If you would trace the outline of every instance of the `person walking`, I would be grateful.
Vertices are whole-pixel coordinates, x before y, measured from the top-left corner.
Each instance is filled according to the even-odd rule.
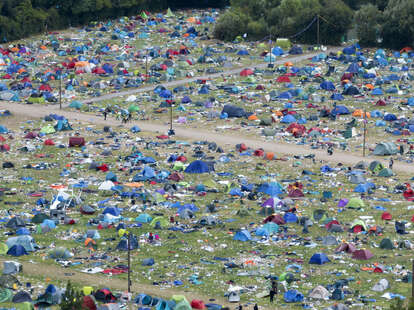
[[[394,161],[392,157],[391,157],[389,161],[389,169],[392,169],[393,167]]]
[[[258,310],[258,306],[257,303],[256,303],[253,308],[253,310]]]
[[[269,293],[270,303],[273,303],[275,294],[275,292],[273,288],[271,288]]]
[[[107,118],[107,110],[105,109],[103,113],[104,119],[106,122]]]
[[[404,152],[404,148],[403,145],[400,145],[399,150],[400,155],[403,156]]]

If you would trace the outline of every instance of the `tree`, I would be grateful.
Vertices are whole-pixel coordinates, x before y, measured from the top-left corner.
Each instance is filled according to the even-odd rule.
[[[363,6],[357,11],[355,15],[355,19],[357,30],[357,34],[360,44],[364,46],[374,46],[378,43],[377,40],[381,32],[382,19],[382,13],[374,4],[368,4]]]
[[[247,32],[247,26],[249,22],[249,17],[245,14],[239,9],[231,9],[223,14],[218,21],[215,27],[213,32],[215,37],[221,40],[230,41],[234,40],[238,35],[243,34]]]
[[[60,309],[63,310],[75,310],[84,309],[82,306],[83,300],[82,295],[79,290],[75,289],[70,281],[68,281],[67,284],[66,289],[62,297],[62,301],[60,305]]]
[[[399,49],[408,45],[413,45],[414,41],[414,1],[410,0],[390,0],[384,12],[384,21],[382,29],[383,42],[385,46]]]

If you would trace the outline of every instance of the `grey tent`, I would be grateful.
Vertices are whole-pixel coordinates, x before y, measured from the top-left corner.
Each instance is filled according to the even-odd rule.
[[[38,247],[35,242],[35,241],[32,236],[26,235],[21,235],[23,236],[12,237],[7,240],[6,243],[9,249],[13,246],[16,245],[22,245],[25,249],[27,252],[31,252],[35,251]]]
[[[240,296],[237,292],[233,291],[228,294],[228,301],[231,303],[235,303],[240,301]]]
[[[391,250],[394,249],[394,246],[392,242],[389,238],[385,238],[381,240],[380,244],[380,248],[383,249],[387,249]]]
[[[364,170],[368,168],[368,164],[366,162],[362,161],[358,162],[354,167],[356,169]]]
[[[63,248],[55,248],[49,252],[49,257],[55,259],[67,259],[71,257],[72,257],[72,255],[67,249]]]
[[[246,113],[244,109],[243,108],[232,105],[226,105],[223,107],[222,114],[227,112],[227,116],[230,118],[238,118],[245,117]]]
[[[389,288],[389,284],[388,280],[384,279],[379,280],[372,288],[372,290],[377,292],[381,292]]]
[[[12,301],[13,303],[17,303],[30,302],[32,301],[31,295],[27,292],[25,291],[19,291],[13,296]]]
[[[327,299],[325,300],[329,299],[330,294],[328,290],[324,287],[320,285],[316,287],[310,292],[309,297],[315,299]]]
[[[366,181],[363,175],[359,174],[354,174],[350,176],[349,181],[354,184],[366,183]]]
[[[184,210],[180,212],[179,217],[182,219],[190,219],[195,218],[195,216],[193,212],[189,209],[184,209]]]
[[[384,142],[377,144],[373,152],[374,155],[381,156],[394,155],[398,153],[398,149],[396,145],[392,142]]]
[[[25,227],[26,225],[24,221],[24,220],[19,217],[14,217],[8,221],[5,226],[8,228],[16,230],[22,227]]]
[[[199,224],[208,226],[212,226],[217,225],[217,221],[215,217],[211,216],[204,216],[199,220]]]
[[[337,233],[342,232],[344,231],[341,225],[336,224],[332,224],[329,228],[328,231],[332,233]]]
[[[267,137],[270,136],[275,136],[276,132],[276,129],[268,128],[264,128],[262,131],[262,135]]]
[[[336,237],[329,235],[331,236],[327,236],[323,237],[322,241],[323,245],[328,246],[337,245],[338,243],[338,242],[336,238]]]
[[[22,264],[19,263],[14,261],[4,261],[3,264],[3,274],[14,274],[18,273],[22,271]]]

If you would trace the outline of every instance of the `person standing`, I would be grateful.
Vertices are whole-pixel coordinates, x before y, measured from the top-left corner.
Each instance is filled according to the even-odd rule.
[[[273,288],[271,288],[269,293],[270,303],[273,303],[275,294],[275,292]]]
[[[257,303],[256,303],[253,308],[253,310],[258,310],[258,306]]]
[[[404,148],[403,145],[400,145],[399,150],[400,155],[403,156],[404,152]]]
[[[389,161],[389,169],[392,169],[393,167],[394,162],[392,156]]]
[[[103,113],[104,118],[105,122],[107,118],[107,110],[105,109]]]

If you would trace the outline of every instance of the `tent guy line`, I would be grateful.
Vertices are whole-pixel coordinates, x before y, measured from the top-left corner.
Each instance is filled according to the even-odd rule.
[[[347,152],[335,151],[334,156],[329,156],[325,150],[312,149],[308,146],[294,145],[273,141],[264,141],[235,134],[226,134],[207,131],[193,128],[189,129],[175,125],[175,132],[177,137],[186,139],[197,140],[206,140],[214,142],[220,145],[229,144],[236,145],[234,144],[244,143],[250,147],[255,148],[262,148],[266,151],[286,155],[300,155],[315,154],[316,159],[348,165],[354,165],[361,161],[377,160],[383,163],[387,167],[387,162],[382,158],[373,156],[365,157]],[[5,102],[0,102],[0,109],[6,109],[15,114],[29,116],[35,118],[41,118],[53,112],[59,113],[68,119],[97,124],[115,126],[120,125],[120,122],[109,118],[105,121],[101,116],[80,113],[71,111],[59,110],[59,106],[49,106],[20,104]],[[169,125],[132,121],[130,126],[138,125],[143,131],[150,132],[168,132]],[[396,162],[393,167],[394,170],[405,173],[414,173],[414,165],[406,163]]]

